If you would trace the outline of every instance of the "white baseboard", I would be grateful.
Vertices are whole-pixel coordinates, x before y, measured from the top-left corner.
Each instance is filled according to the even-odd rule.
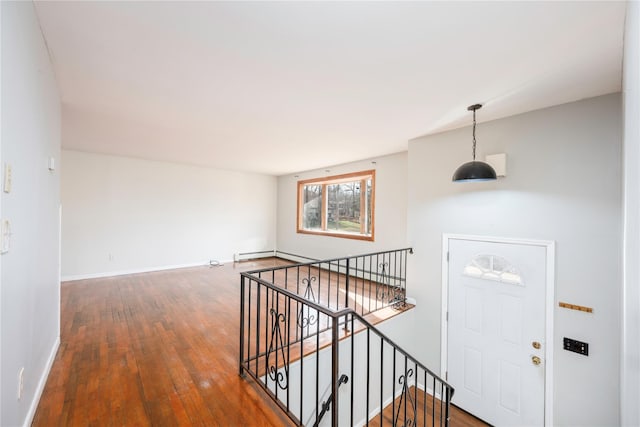
[[[276,250],[274,252],[277,257],[291,261],[299,263],[306,263],[320,261],[319,259],[309,257],[302,255],[287,252],[283,251]]]
[[[61,281],[70,281],[100,278],[116,276],[151,272],[168,270],[202,266],[209,266],[209,260],[190,263],[165,266],[160,266],[143,268],[112,271],[106,272],[82,274],[78,275],[67,275],[61,277]],[[231,263],[234,261],[232,260],[221,260],[219,264]]]
[[[235,253],[233,258],[235,262],[239,262],[257,259],[264,258],[273,257],[276,253],[275,249],[270,250],[265,250],[250,252],[239,253]]]
[[[48,378],[60,344],[60,336],[58,335],[52,348],[43,372],[41,376],[34,394],[34,396],[29,408],[23,427],[31,426],[34,417]]]

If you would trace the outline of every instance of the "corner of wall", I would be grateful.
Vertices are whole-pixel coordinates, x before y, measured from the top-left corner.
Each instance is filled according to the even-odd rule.
[[[621,424],[625,426],[640,426],[640,267],[637,262],[640,255],[640,188],[638,184],[640,177],[640,126],[638,119],[640,112],[640,86],[638,80],[640,69],[640,4],[636,1],[628,1],[627,6],[624,41],[623,82],[624,150],[624,235],[622,311],[622,332],[620,366],[620,389],[621,397],[620,404]]]

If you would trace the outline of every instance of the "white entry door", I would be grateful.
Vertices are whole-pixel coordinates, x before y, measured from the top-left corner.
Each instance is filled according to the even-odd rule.
[[[448,238],[448,293],[447,351],[448,380],[456,390],[452,403],[496,426],[541,426],[545,424],[545,366],[546,333],[547,246],[458,238]]]

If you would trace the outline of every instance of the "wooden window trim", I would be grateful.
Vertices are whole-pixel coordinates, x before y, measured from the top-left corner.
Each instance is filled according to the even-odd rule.
[[[375,241],[375,170],[366,170],[362,171],[326,177],[301,180],[297,181],[297,216],[296,227],[297,233],[302,234],[316,235],[351,239],[369,241]],[[327,186],[330,185],[356,181],[354,178],[360,178],[360,186],[361,190],[360,195],[360,220],[361,234],[343,233],[326,230],[327,224],[327,218],[326,211],[328,204],[328,195]],[[309,230],[302,228],[303,220],[303,211],[302,207],[304,198],[303,193],[304,187],[310,184],[318,184],[322,185],[322,201],[321,230]],[[371,233],[369,236],[362,233],[365,229],[367,217],[366,202],[366,191],[367,189],[366,182],[371,177]]]

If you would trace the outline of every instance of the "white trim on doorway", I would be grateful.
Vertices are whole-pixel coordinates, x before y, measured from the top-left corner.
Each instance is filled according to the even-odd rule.
[[[441,376],[445,379],[447,374],[448,346],[448,324],[447,320],[448,302],[448,257],[450,240],[459,240],[478,241],[494,243],[507,243],[523,245],[540,246],[546,248],[546,279],[545,326],[545,427],[553,426],[553,376],[554,330],[553,326],[555,299],[555,241],[511,238],[443,233],[442,244],[442,295],[441,318]]]

